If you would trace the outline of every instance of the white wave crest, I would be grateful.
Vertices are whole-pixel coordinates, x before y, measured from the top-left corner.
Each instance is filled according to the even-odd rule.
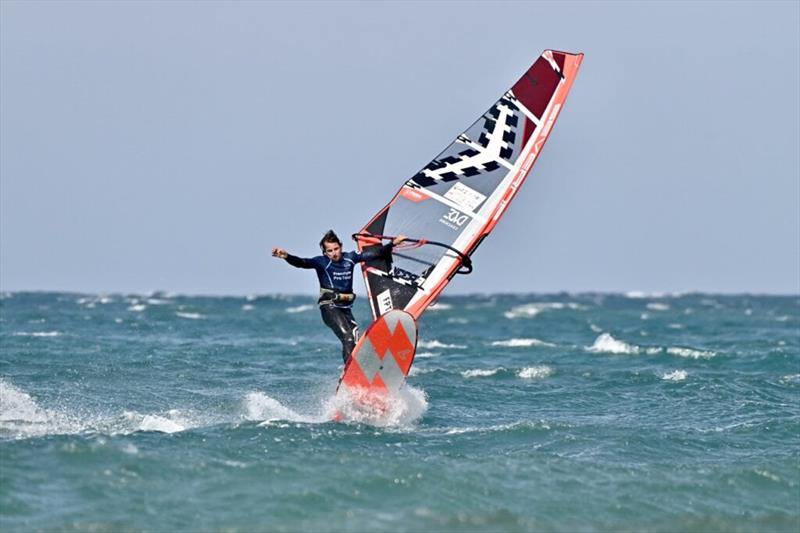
[[[633,345],[614,339],[609,333],[603,333],[598,336],[591,347],[586,347],[587,351],[598,353],[629,354],[638,354],[641,349],[637,346]]]
[[[504,313],[504,316],[509,319],[524,318],[532,318],[544,311],[553,310],[571,309],[572,310],[581,310],[586,309],[582,306],[572,302],[565,303],[557,302],[552,302],[548,303],[531,303],[515,307]]]
[[[137,303],[137,304],[132,305],[127,308],[129,311],[138,312],[143,312],[147,307],[146,305]]]
[[[267,422],[267,423],[280,420],[286,421],[307,422],[316,421],[313,417],[304,416],[287,407],[277,400],[261,392],[251,392],[246,397],[244,401],[244,417],[246,420]]]
[[[44,332],[15,332],[11,335],[15,336],[36,337],[55,337],[63,335],[58,331],[46,331]]]
[[[663,380],[672,381],[684,381],[687,377],[687,372],[683,370],[675,370],[675,371],[668,373],[663,374],[662,377]]]
[[[668,304],[657,302],[651,302],[646,305],[647,309],[654,311],[666,311],[670,309],[670,307]]]
[[[0,435],[7,435],[18,439],[52,434],[73,433],[77,431],[74,422],[60,412],[40,407],[34,399],[26,392],[3,380],[0,380]]]
[[[427,311],[443,311],[452,309],[454,307],[450,304],[437,302],[427,308]]]
[[[183,431],[187,428],[171,419],[156,415],[145,415],[139,425],[139,430],[144,431],[152,431],[166,433],[173,433]]]
[[[467,347],[464,345],[443,343],[439,341],[434,339],[429,341],[419,341],[417,346],[421,348],[444,348],[463,349]]]
[[[255,309],[255,308],[253,305],[249,304],[245,304],[240,308],[244,311],[251,311]]]
[[[717,352],[711,351],[706,351],[693,349],[689,348],[679,347],[669,347],[665,350],[668,354],[683,357],[696,359],[705,358],[711,358],[715,356]]]
[[[308,304],[304,304],[298,306],[286,308],[286,312],[292,314],[304,312],[311,310],[316,306]]]
[[[493,346],[514,347],[525,347],[538,346],[553,347],[556,345],[534,338],[513,338],[508,340],[494,341],[490,344]]]
[[[419,352],[421,353],[416,353],[415,358],[430,358],[437,357],[442,354],[435,352]]]
[[[176,316],[183,318],[195,320],[205,319],[207,317],[206,316],[199,313],[181,312],[176,312]]]
[[[499,368],[489,369],[472,369],[461,372],[461,375],[465,378],[481,377],[485,377],[492,376],[505,369],[499,366]]]
[[[518,377],[525,379],[537,379],[549,377],[553,372],[552,368],[544,365],[528,367],[522,369],[517,373]]]
[[[678,292],[674,293],[660,292],[629,291],[624,294],[625,297],[631,299],[657,299],[671,297],[680,297],[683,293]]]

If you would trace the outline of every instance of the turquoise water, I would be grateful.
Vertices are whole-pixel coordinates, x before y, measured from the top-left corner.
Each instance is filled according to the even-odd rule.
[[[0,527],[3,531],[58,530],[391,531],[452,530],[533,531],[796,531],[800,526],[800,297],[610,294],[505,295],[443,297],[420,321],[420,345],[408,386],[391,417],[343,424],[327,422],[340,368],[339,342],[322,324],[312,297],[267,296],[240,298],[42,293],[5,293],[0,303]],[[369,313],[361,299],[355,313],[364,327]]]

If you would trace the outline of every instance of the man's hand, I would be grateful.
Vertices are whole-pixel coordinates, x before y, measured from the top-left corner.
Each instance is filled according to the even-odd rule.
[[[401,234],[401,235],[396,236],[392,241],[393,246],[394,245],[398,245],[402,243],[402,242],[406,240],[406,236]]]
[[[281,248],[272,248],[272,256],[277,257],[281,259],[285,259],[289,256],[288,255],[287,251]]]

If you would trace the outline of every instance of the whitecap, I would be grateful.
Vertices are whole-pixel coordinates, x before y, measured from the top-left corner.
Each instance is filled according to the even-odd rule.
[[[446,348],[463,349],[467,347],[464,345],[443,343],[439,341],[434,339],[429,341],[419,341],[417,346],[423,348]]]
[[[183,431],[187,428],[179,423],[171,419],[156,415],[145,415],[139,425],[138,429],[141,431],[150,431],[166,433],[173,433]]]
[[[240,308],[244,311],[251,311],[255,309],[255,308],[253,305],[249,304],[245,304]]]
[[[437,357],[442,354],[435,352],[419,352],[421,353],[416,353],[415,358],[428,358]]]
[[[80,430],[71,419],[58,411],[43,408],[26,392],[3,380],[0,380],[0,435],[6,435],[10,434],[17,439],[54,434],[73,433]]]
[[[298,306],[292,307],[287,308],[286,311],[288,313],[299,313],[311,310],[315,307],[314,305],[306,304]]]
[[[518,377],[525,379],[536,379],[549,377],[553,372],[552,368],[544,365],[528,367],[522,369],[517,373]]]
[[[497,368],[491,369],[472,369],[461,372],[461,375],[465,378],[484,377],[492,376],[505,369],[501,367]]]
[[[199,313],[181,312],[176,312],[176,316],[183,318],[195,320],[204,319],[206,318],[206,316]]]
[[[415,376],[427,374],[432,373],[437,371],[439,369],[433,368],[421,368],[418,366],[414,366],[409,370],[408,376]]]
[[[687,372],[683,370],[676,370],[669,373],[665,373],[661,376],[663,380],[672,381],[684,381],[687,377]]]
[[[15,332],[11,335],[15,336],[36,337],[55,337],[63,335],[58,331],[45,331],[43,332]]]
[[[452,309],[454,307],[450,304],[437,302],[427,308],[427,311],[443,311]]]
[[[461,317],[451,317],[447,319],[448,324],[449,323],[460,324],[465,324],[469,323],[469,320],[465,318]]]
[[[591,347],[586,347],[587,351],[598,353],[629,354],[635,354],[639,353],[640,347],[626,343],[613,338],[609,333],[603,333],[598,336]]]
[[[646,305],[647,309],[654,311],[666,311],[670,309],[670,307],[668,304],[657,302],[651,302]]]
[[[536,346],[553,347],[556,345],[534,338],[514,338],[506,340],[494,341],[490,344],[493,346],[514,347],[527,347]]]
[[[551,302],[549,303],[530,303],[515,307],[504,313],[504,316],[509,319],[524,318],[532,318],[545,311],[554,310],[570,309],[573,310],[582,310],[586,308],[573,302],[566,303],[556,302]]]
[[[285,406],[277,400],[262,392],[250,392],[246,397],[244,401],[244,419],[254,421],[271,422],[280,420],[285,421],[292,421],[303,422],[310,421],[309,417],[304,416]]]
[[[715,356],[717,352],[711,351],[706,351],[693,349],[689,348],[679,347],[668,347],[666,351],[668,354],[683,357],[698,359],[703,358],[711,358]]]
[[[136,304],[129,306],[127,309],[130,311],[136,312],[140,312],[144,311],[147,307],[146,305],[142,304]]]
[[[800,383],[800,374],[789,374],[791,375],[787,375],[780,377],[779,381],[784,384],[789,383]]]

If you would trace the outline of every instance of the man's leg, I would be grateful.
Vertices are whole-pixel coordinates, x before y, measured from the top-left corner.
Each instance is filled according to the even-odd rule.
[[[342,343],[342,353],[345,364],[356,344],[357,330],[357,324],[349,308],[337,308],[332,305],[322,305],[320,309],[323,321],[336,335]]]

